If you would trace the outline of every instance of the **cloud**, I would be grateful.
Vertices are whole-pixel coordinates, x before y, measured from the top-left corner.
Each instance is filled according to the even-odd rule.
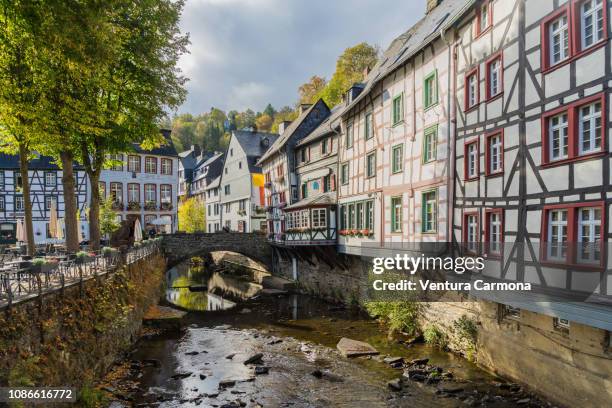
[[[400,2],[392,0],[187,0],[181,23],[181,31],[190,33],[190,53],[180,59],[180,67],[190,79],[187,85],[189,95],[179,112],[203,113],[214,106],[225,110],[250,108],[259,112],[270,102],[277,108],[296,103],[298,86],[315,74],[329,78],[333,72],[336,59],[344,49],[363,41],[386,47],[392,39],[415,23],[424,12],[425,0]]]

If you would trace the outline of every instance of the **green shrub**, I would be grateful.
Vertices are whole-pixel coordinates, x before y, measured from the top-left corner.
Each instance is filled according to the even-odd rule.
[[[35,266],[41,266],[47,264],[47,263],[46,259],[42,258],[36,258],[32,260],[32,265]]]
[[[377,318],[388,326],[390,332],[404,332],[410,335],[416,335],[419,330],[418,319],[422,311],[422,306],[419,302],[397,301],[387,302],[379,301],[374,302],[367,302],[364,306],[371,316]]]
[[[105,255],[109,255],[117,251],[115,248],[109,247],[103,247],[102,249],[102,253]]]
[[[455,334],[459,342],[460,346],[464,351],[465,356],[469,361],[473,361],[475,357],[478,333],[477,323],[466,315],[462,315],[460,318],[453,322],[453,326]]]
[[[104,393],[100,390],[93,388],[89,386],[84,386],[80,391],[78,395],[78,401],[82,407],[89,408],[97,408],[101,407],[106,406],[107,402]]]
[[[89,256],[87,252],[85,251],[80,251],[76,253],[76,257],[82,259],[87,258]]]
[[[447,337],[443,331],[435,324],[431,324],[425,328],[423,335],[424,339],[426,343],[443,349],[447,347],[448,343]]]

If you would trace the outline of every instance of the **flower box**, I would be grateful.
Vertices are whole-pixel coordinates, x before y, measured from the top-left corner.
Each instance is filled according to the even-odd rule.
[[[156,211],[157,209],[156,202],[150,201],[149,201],[145,203],[144,208],[147,211]]]
[[[112,209],[116,211],[122,211],[124,207],[123,208],[123,203],[120,201],[114,201],[112,204]]]
[[[140,203],[138,202],[129,202],[127,206],[128,211],[139,211],[141,208]]]
[[[166,202],[162,202],[160,206],[160,209],[163,211],[170,211],[174,208],[173,207],[172,203]]]

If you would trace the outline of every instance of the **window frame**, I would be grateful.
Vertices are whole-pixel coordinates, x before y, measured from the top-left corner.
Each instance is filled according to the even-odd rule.
[[[403,143],[401,143],[393,146],[391,150],[391,168],[392,174],[397,174],[402,172],[403,170],[403,163],[404,159],[403,150]],[[395,163],[395,152],[399,150],[400,152],[399,163]],[[396,164],[398,164],[398,168],[396,170]]]
[[[54,171],[45,171],[44,176],[45,178],[45,182],[44,183],[45,187],[57,187],[57,173]],[[53,176],[53,182],[52,184],[48,183],[48,178],[49,176]]]
[[[350,176],[349,174],[350,172],[349,162],[347,161],[348,162],[341,163],[340,168],[341,181],[341,185],[348,185]],[[345,177],[344,170],[346,167],[346,179]]]
[[[390,219],[391,223],[390,228],[390,234],[401,234],[403,229],[402,227],[403,221],[402,217],[403,207],[403,198],[401,194],[397,196],[392,196],[390,199],[390,203],[391,215]],[[395,208],[397,204],[395,200],[399,200],[399,219],[397,218],[398,216],[396,213]],[[396,228],[396,224],[398,224],[398,228]]]
[[[145,156],[145,160],[144,173],[149,174],[157,174],[157,157],[151,156]],[[151,159],[154,164],[154,171],[147,171],[147,164],[151,162]]]
[[[439,211],[438,194],[438,188],[433,189],[425,190],[421,193],[421,234],[437,234],[438,230],[438,224],[437,220]],[[426,224],[426,213],[427,215],[426,206],[426,196],[433,193],[435,197],[435,212],[435,216],[433,220],[432,219],[434,229],[429,230],[425,228]]]
[[[365,157],[365,177],[368,179],[374,178],[376,176],[377,172],[377,152],[378,151],[375,150],[368,152]],[[369,168],[369,160],[372,156],[374,158],[373,163],[372,172],[370,175]]]
[[[160,184],[159,191],[159,198],[160,204],[164,204],[164,203],[168,204],[172,204],[173,200],[172,190],[172,185],[170,184]],[[170,200],[168,201],[164,201],[162,192],[164,188],[168,188],[169,192],[169,196]]]
[[[485,135],[485,176],[490,177],[502,175],[504,174],[504,129],[500,129],[489,133]],[[496,171],[492,171],[492,166],[491,158],[492,160],[491,147],[491,140],[496,136],[500,136],[500,169]]]
[[[392,126],[396,126],[404,122],[404,95],[403,91],[393,97],[391,106],[392,108],[391,112]],[[399,106],[398,117],[396,117],[396,112],[395,108],[396,104],[396,101],[399,101]]]
[[[480,67],[479,65],[466,72],[464,79],[464,111],[469,112],[475,109],[479,106],[480,102]],[[476,82],[475,91],[475,101],[473,105],[469,105],[469,97],[470,95],[468,91],[469,87],[469,82],[471,77],[475,77]]]
[[[423,105],[425,111],[435,106],[439,103],[438,77],[437,69],[434,69],[433,71],[424,77],[423,82]],[[430,91],[427,86],[428,80],[433,80],[434,87],[433,94],[433,99],[430,103]]]
[[[138,155],[128,155],[127,160],[127,171],[129,172],[136,173],[140,173],[142,169],[142,161],[140,156]],[[138,159],[137,169],[135,170],[131,169],[131,161],[134,157]]]
[[[364,138],[365,140],[369,140],[373,138],[374,137],[373,124],[373,116],[372,112],[368,112],[365,114],[364,121]]]
[[[121,193],[119,199],[117,199],[117,195],[115,195],[113,201],[118,203],[122,205],[124,204],[124,194],[123,183],[121,182],[110,182],[109,189],[109,196],[113,197],[113,187],[119,186],[118,190],[117,188],[116,190]]]
[[[582,21],[580,9],[585,0],[568,0],[566,4],[553,11],[541,21],[540,25],[541,47],[541,72],[545,74],[570,63],[600,48],[606,44],[609,37],[608,20],[608,0],[602,0],[603,14],[603,25],[604,29],[602,38],[588,47],[583,47],[582,42]],[[567,15],[568,27],[568,56],[563,60],[555,64],[551,64],[550,56],[551,52],[551,41],[549,29],[550,24],[559,18],[564,15]]]
[[[607,240],[606,207],[605,201],[600,200],[598,201],[592,201],[567,204],[566,203],[560,204],[545,205],[542,209],[541,220],[540,247],[540,259],[542,264],[547,265],[552,265],[576,269],[587,269],[600,270],[604,268],[604,262],[605,258],[604,253],[605,248],[604,244]],[[579,227],[578,211],[583,208],[599,208],[601,213],[600,228],[600,258],[599,263],[589,262],[577,262],[577,250]],[[559,258],[550,258],[548,255],[548,240],[549,218],[549,212],[555,210],[567,210],[567,241],[568,247],[565,259]]]
[[[479,232],[481,223],[480,220],[480,216],[479,211],[475,210],[473,211],[464,212],[462,219],[462,233],[463,247],[466,253],[475,254],[479,253],[482,239],[481,233]],[[476,239],[474,242],[475,249],[473,251],[470,247],[469,235],[470,235],[468,219],[471,217],[475,217],[476,223]]]
[[[501,258],[503,251],[505,235],[505,225],[504,208],[491,208],[485,209],[484,236],[484,252],[487,254],[489,258]],[[491,215],[496,214],[500,216],[500,248],[499,252],[491,251],[491,242],[489,238],[491,231]]]
[[[466,141],[464,145],[464,181],[471,181],[478,180],[480,176],[480,139],[479,137]],[[469,155],[469,146],[476,144],[476,160],[474,168],[475,168],[475,174],[472,176],[470,176],[469,171],[470,156]]]
[[[165,175],[172,175],[173,173],[173,160],[168,158],[161,158],[160,161],[160,174]],[[167,164],[167,168],[170,170],[167,172],[164,171],[164,166],[165,162]]]
[[[127,199],[128,205],[130,202],[134,202],[140,204],[140,184],[138,183],[127,183]],[[130,187],[133,187],[136,186],[137,198],[136,200],[130,200]]]
[[[438,124],[427,127],[424,130],[423,134],[422,157],[422,164],[425,164],[433,162],[437,160],[437,155],[438,133]],[[432,145],[432,151],[433,153],[431,158],[428,158],[426,153],[430,150],[426,150],[427,142],[427,137],[433,134],[434,137]]]
[[[4,196],[0,196],[0,211],[6,211],[6,201]]]
[[[502,96],[504,92],[504,83],[503,50],[500,51],[492,55],[485,63],[485,70],[486,74],[485,83],[486,90],[485,94],[486,100],[485,98],[486,103]],[[498,80],[499,88],[498,92],[495,94],[491,94],[491,67],[495,61],[499,61],[500,65],[499,76]]]
[[[353,147],[354,143],[354,126],[353,122],[349,122],[351,123],[347,123],[347,126],[345,138],[345,145],[346,149],[349,149]]]
[[[493,26],[493,0],[486,0],[476,7],[475,14],[476,14],[475,21],[475,40],[491,30]],[[482,8],[485,4],[488,7],[487,12],[488,23],[484,30],[481,26],[482,18]]]
[[[541,132],[542,140],[541,159],[542,167],[551,167],[577,161],[587,160],[596,157],[602,156],[607,154],[607,135],[608,129],[606,125],[607,117],[607,95],[605,91],[573,102],[567,105],[562,106],[544,113],[541,118]],[[580,137],[578,133],[579,125],[579,108],[598,102],[601,102],[601,122],[602,124],[601,147],[599,151],[595,151],[580,155],[578,143]],[[550,159],[549,123],[550,119],[563,113],[567,111],[568,119],[568,154],[566,158],[555,160]]]
[[[155,203],[156,206],[158,202],[157,185],[152,183],[147,183],[143,185],[144,201],[145,205],[150,202]],[[152,185],[155,198],[154,200],[148,200],[147,197],[147,187],[151,187]]]

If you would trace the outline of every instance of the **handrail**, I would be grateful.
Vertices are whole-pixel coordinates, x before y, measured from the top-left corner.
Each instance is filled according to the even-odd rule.
[[[57,290],[62,290],[67,287],[82,283],[94,277],[114,272],[123,266],[129,265],[160,251],[160,241],[156,240],[144,243],[140,246],[131,248],[126,251],[120,251],[116,250],[104,253],[103,251],[89,252],[92,256],[78,258],[60,262],[55,265],[34,266],[27,268],[21,268],[17,267],[8,271],[0,272],[0,308],[7,306]]]

